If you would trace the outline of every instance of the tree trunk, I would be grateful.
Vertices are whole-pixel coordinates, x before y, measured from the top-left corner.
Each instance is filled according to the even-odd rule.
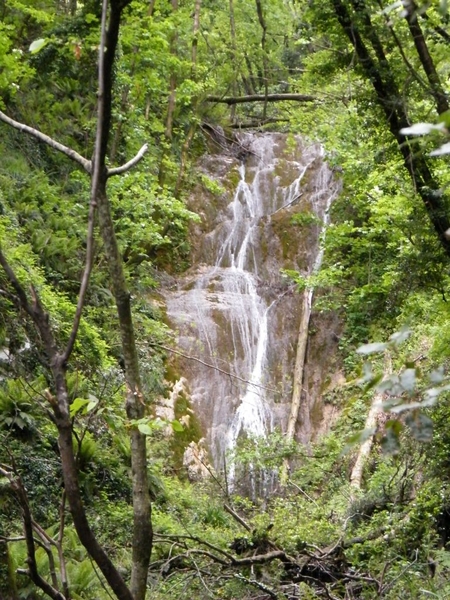
[[[263,58],[263,67],[264,89],[263,119],[266,119],[267,109],[268,87],[268,58],[267,54],[266,45],[267,25],[264,16],[262,7],[261,0],[256,0],[256,6],[257,10],[258,20],[262,29],[261,46]]]
[[[231,47],[231,56],[232,62],[235,66],[237,63],[236,33],[235,20],[234,9],[234,5],[233,0],[229,0],[230,25]],[[235,72],[232,82],[232,94],[234,98],[238,95],[237,82],[237,75]],[[230,113],[230,120],[232,124],[235,119],[236,106],[231,104]]]
[[[131,309],[130,295],[126,283],[122,261],[117,242],[108,199],[106,194],[105,181],[103,181],[98,192],[98,213],[100,230],[104,244],[112,286],[118,314],[123,356],[125,367],[126,393],[126,413],[131,422],[145,416],[145,405],[140,378],[138,357],[135,340]],[[132,474],[133,515],[133,538],[131,592],[134,600],[144,600],[146,591],[147,575],[152,546],[151,506],[150,502],[147,471],[146,438],[135,425],[130,431]]]
[[[404,0],[403,3],[405,10],[405,17],[419,57],[423,68],[427,76],[431,88],[431,92],[435,98],[438,114],[441,114],[449,110],[448,98],[443,88],[425,39],[422,29],[417,18],[417,8],[413,2],[409,0]]]
[[[196,0],[195,3],[194,13],[193,20],[193,34],[191,52],[191,58],[192,66],[191,68],[192,72],[192,76],[195,81],[196,77],[197,57],[198,42],[198,38],[200,27],[200,20],[201,0]]]
[[[302,305],[302,313],[299,330],[293,379],[293,391],[290,412],[287,423],[286,440],[290,441],[294,440],[296,427],[298,421],[301,403],[303,388],[304,371],[306,356],[308,338],[309,326],[311,315],[313,291],[306,287],[303,292]],[[284,462],[280,478],[282,485],[286,484],[288,472],[288,462],[286,458]]]
[[[375,431],[363,442],[360,448],[350,476],[350,484],[353,489],[359,490],[361,487],[364,467],[370,454],[373,444]],[[382,412],[382,408],[384,396],[383,392],[375,392],[365,424],[364,430],[375,430],[378,416]],[[392,372],[392,363],[390,354],[386,350],[384,371],[385,377],[389,376]]]
[[[357,56],[368,80],[372,83],[379,104],[384,112],[387,124],[396,141],[415,190],[421,197],[432,225],[446,254],[450,258],[450,241],[447,237],[446,232],[450,227],[450,223],[443,200],[441,188],[435,181],[424,156],[413,151],[409,143],[409,138],[400,133],[401,129],[409,126],[409,121],[396,83],[382,45],[371,22],[366,7],[362,1],[353,0],[355,11],[362,21],[364,33],[374,49],[378,61],[378,65],[368,50],[356,24],[343,0],[331,0],[332,6],[339,22],[354,48]]]
[[[172,143],[173,127],[176,104],[177,79],[175,73],[171,72],[169,83],[169,94],[167,112],[165,132],[166,143],[163,147],[159,169],[158,178],[158,182],[161,187],[165,185],[167,171],[166,170],[166,160],[171,148]],[[170,45],[170,52],[172,56],[177,57],[177,47],[178,35],[176,29],[171,38]],[[174,15],[178,10],[178,0],[171,0],[172,12]]]

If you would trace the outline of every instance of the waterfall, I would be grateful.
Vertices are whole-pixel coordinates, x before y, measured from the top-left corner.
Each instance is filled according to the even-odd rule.
[[[299,297],[295,295],[289,282],[280,275],[281,268],[295,268],[307,274],[320,265],[322,250],[319,243],[320,227],[316,224],[303,228],[291,224],[293,214],[306,211],[327,220],[332,178],[320,145],[307,143],[297,138],[289,144],[286,136],[279,134],[247,134],[240,137],[240,144],[247,149],[246,160],[240,163],[228,156],[209,156],[202,165],[206,175],[225,188],[219,199],[202,189],[192,196],[192,208],[201,215],[201,223],[193,233],[193,266],[177,283],[177,289],[164,290],[168,321],[177,330],[177,345],[187,357],[178,367],[189,384],[193,408],[207,434],[208,445],[216,468],[221,467],[225,453],[235,448],[239,435],[266,436],[276,424],[285,428],[292,389],[292,379],[299,314]]]

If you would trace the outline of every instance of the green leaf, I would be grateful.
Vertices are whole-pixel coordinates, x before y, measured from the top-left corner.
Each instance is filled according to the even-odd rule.
[[[72,417],[76,415],[78,413],[87,405],[91,402],[87,399],[80,398],[76,398],[72,403],[70,406],[70,416]]]
[[[87,406],[86,411],[88,413],[92,411],[98,404],[99,403],[99,399],[93,395],[91,394],[89,394],[89,402]]]
[[[138,425],[138,429],[142,434],[147,435],[151,435],[153,434],[153,430],[151,426],[147,423],[139,423]]]
[[[184,431],[184,428],[182,424],[177,420],[173,420],[171,423],[173,431],[176,432],[180,432]]]
[[[32,42],[29,47],[29,51],[33,54],[37,53],[38,52],[47,44],[47,40],[45,38],[41,38]]]

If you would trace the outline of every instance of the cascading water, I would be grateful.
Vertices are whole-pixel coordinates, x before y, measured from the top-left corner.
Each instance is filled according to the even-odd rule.
[[[303,229],[291,224],[292,217],[299,212],[314,214],[322,220],[326,218],[330,200],[337,187],[333,182],[330,170],[323,161],[323,150],[318,144],[306,144],[297,138],[288,145],[286,136],[279,134],[249,135],[240,136],[240,145],[246,149],[246,158],[241,164],[229,156],[211,156],[203,167],[207,176],[226,188],[219,198],[204,191],[192,199],[192,208],[201,214],[202,223],[193,234],[193,266],[177,283],[177,290],[164,290],[168,321],[178,332],[178,347],[187,358],[177,367],[189,383],[193,408],[207,434],[207,440],[214,465],[220,469],[227,451],[234,448],[240,435],[265,436],[276,425],[285,426],[289,410],[299,313],[299,299],[288,280],[280,274],[282,268],[298,269],[306,274],[320,263],[319,227],[315,223]],[[235,181],[233,192],[229,193],[231,179]]]

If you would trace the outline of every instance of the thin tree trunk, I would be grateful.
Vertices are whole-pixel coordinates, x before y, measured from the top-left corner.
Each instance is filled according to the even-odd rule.
[[[123,269],[123,263],[116,239],[110,204],[106,192],[107,172],[105,162],[111,119],[113,76],[113,68],[119,33],[121,14],[125,3],[118,0],[112,0],[106,42],[103,70],[99,72],[99,97],[104,94],[103,102],[99,102],[99,107],[103,104],[103,112],[98,118],[103,120],[101,140],[99,144],[100,176],[96,195],[98,208],[99,226],[105,249],[105,253],[117,308],[125,370],[126,392],[126,410],[128,418],[132,421],[141,418],[145,415],[145,405],[143,397],[131,310],[130,294],[128,290]],[[148,484],[146,447],[146,437],[134,425],[130,431],[132,479],[133,515],[132,563],[130,590],[134,600],[144,600],[146,593],[147,578],[152,546],[152,538],[151,509]]]
[[[265,97],[263,109],[263,119],[266,119],[267,109],[268,87],[268,58],[267,54],[266,45],[267,25],[264,16],[261,0],[256,0],[256,4],[258,19],[262,30],[261,45],[263,57],[263,66],[264,88],[264,97]]]
[[[112,286],[117,308],[125,368],[126,390],[126,407],[127,417],[132,421],[145,417],[145,405],[140,378],[139,367],[131,310],[130,294],[127,288],[120,251],[117,242],[108,199],[103,185],[98,195],[98,205],[99,225],[105,248]],[[148,567],[152,545],[151,509],[149,494],[147,471],[146,436],[133,426],[130,431],[132,474],[133,518],[132,574],[130,588],[134,600],[141,600],[145,598]]]
[[[195,4],[193,22],[193,34],[191,50],[191,57],[192,65],[191,70],[193,79],[196,80],[197,58],[198,42],[198,38],[200,27],[200,20],[201,0],[196,0]]]
[[[165,132],[165,144],[163,147],[159,169],[158,178],[158,182],[161,187],[165,184],[167,172],[166,165],[166,160],[171,148],[172,142],[174,117],[175,113],[176,103],[177,78],[175,73],[171,72],[169,83],[169,92],[167,112]],[[171,37],[170,46],[170,52],[172,56],[177,57],[177,47],[178,35],[176,29]],[[178,10],[178,0],[171,0],[172,12],[174,15]]]
[[[374,431],[361,445],[350,476],[350,484],[353,489],[359,490],[361,487],[364,467],[369,457],[373,444],[375,432]],[[367,430],[375,430],[378,416],[383,412],[383,404],[384,394],[381,392],[375,392],[369,412],[367,416],[364,429]],[[392,371],[392,362],[390,354],[387,350],[385,356],[385,362],[384,371],[385,377],[391,375]]]
[[[448,98],[443,88],[425,39],[422,29],[418,21],[416,12],[417,8],[414,2],[407,0],[403,0],[403,5],[405,9],[405,17],[419,57],[420,61],[428,79],[436,104],[438,114],[441,114],[449,110]]]
[[[345,3],[341,0],[331,0],[331,4],[339,22],[354,48],[357,56],[368,79],[372,84],[376,94],[378,102],[384,112],[387,123],[392,134],[396,139],[407,170],[416,191],[421,197],[430,220],[446,254],[450,257],[450,240],[447,239],[446,232],[450,227],[450,221],[445,208],[440,187],[435,181],[424,156],[413,152],[410,146],[408,137],[400,133],[401,129],[409,126],[408,118],[404,107],[401,102],[400,94],[381,43],[371,22],[363,2],[353,0],[358,16],[362,17],[364,32],[374,49],[379,62],[378,66],[365,44],[362,36]]]
[[[236,34],[236,31],[234,9],[234,5],[233,0],[229,0],[230,25],[231,45],[231,52],[232,64],[236,65],[237,63]],[[232,94],[234,98],[238,95],[237,82],[237,74],[235,73],[233,77],[232,84]],[[230,120],[232,124],[235,119],[236,107],[235,105],[231,105],[230,112]]]
[[[296,427],[298,421],[301,404],[306,356],[308,338],[309,326],[311,315],[313,291],[306,287],[303,292],[302,303],[302,313],[297,344],[296,358],[293,377],[293,391],[285,438],[288,442],[294,440]],[[280,480],[282,485],[286,484],[288,473],[288,462],[286,458],[281,471]]]
[[[175,197],[179,196],[187,166],[190,146],[198,125],[193,118],[181,150],[180,166],[174,192]],[[191,51],[191,58],[192,62],[191,69],[191,77],[195,82],[197,79],[197,54],[198,36],[200,25],[200,20],[201,0],[196,0],[193,18],[193,35]],[[192,106],[192,110],[194,114],[198,106],[198,100],[193,97]]]

